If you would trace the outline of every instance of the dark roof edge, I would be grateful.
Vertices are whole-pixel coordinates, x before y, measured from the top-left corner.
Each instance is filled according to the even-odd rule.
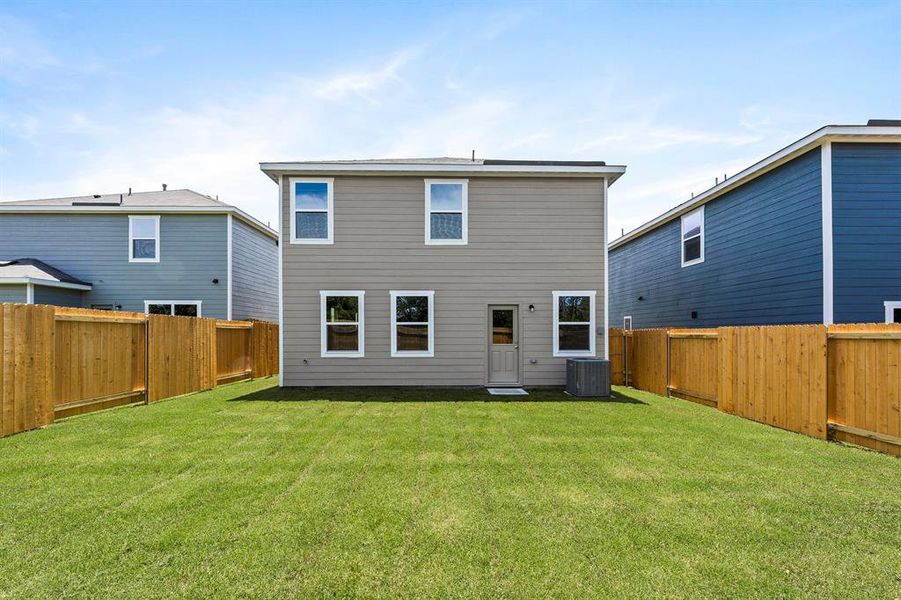
[[[532,160],[500,159],[483,159],[483,165],[490,165],[547,166],[565,166],[588,167],[598,167],[607,166],[606,161],[579,161],[557,160]]]
[[[6,263],[2,266],[16,265],[14,264],[30,265],[38,268],[62,282],[80,285],[90,286],[93,284],[78,279],[38,259],[32,258],[20,258],[2,262]]]

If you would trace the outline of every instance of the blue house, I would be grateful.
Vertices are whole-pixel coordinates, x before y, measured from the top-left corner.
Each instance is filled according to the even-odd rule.
[[[872,120],[865,126],[825,126],[609,244],[611,326],[634,328],[671,326],[708,327],[730,325],[901,322],[901,121]]]
[[[161,191],[19,201],[0,203],[0,302],[32,303],[159,314],[278,321],[278,233],[239,209],[191,190],[165,190]]]

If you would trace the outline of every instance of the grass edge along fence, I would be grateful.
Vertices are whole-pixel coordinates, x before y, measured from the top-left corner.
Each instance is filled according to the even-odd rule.
[[[0,436],[49,425],[57,419],[122,405],[153,402],[170,397],[213,388],[217,385],[245,379],[274,375],[278,370],[278,326],[272,323],[169,316],[36,305],[0,304]]]
[[[654,329],[629,331],[610,329],[611,370],[613,383],[705,404],[731,414],[822,439],[831,437],[901,457],[901,324],[850,324],[825,326],[811,325],[724,327],[712,329]]]

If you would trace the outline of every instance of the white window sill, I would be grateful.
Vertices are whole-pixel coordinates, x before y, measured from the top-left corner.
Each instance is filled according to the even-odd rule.
[[[326,352],[321,354],[321,358],[363,358],[365,353],[358,352]]]

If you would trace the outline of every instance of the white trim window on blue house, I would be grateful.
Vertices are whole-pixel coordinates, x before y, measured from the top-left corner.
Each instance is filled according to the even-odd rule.
[[[202,317],[202,301],[192,300],[145,300],[145,314],[147,314],[194,317]]]
[[[704,262],[704,237],[705,221],[704,208],[702,205],[700,208],[681,217],[681,266],[685,267]]]
[[[129,215],[129,262],[138,263],[160,263],[160,217],[155,215]]]
[[[901,323],[901,301],[884,301],[885,313],[885,323]]]

